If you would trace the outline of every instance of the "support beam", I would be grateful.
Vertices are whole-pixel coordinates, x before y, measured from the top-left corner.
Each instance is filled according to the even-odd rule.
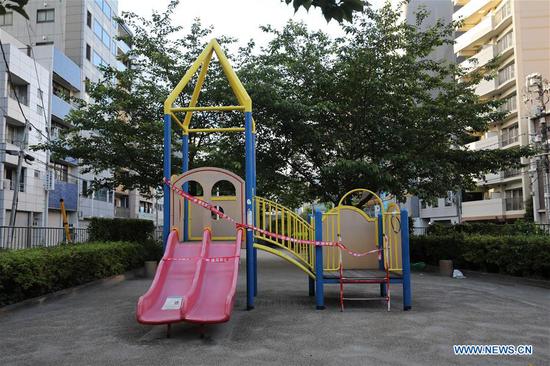
[[[402,255],[403,288],[403,302],[404,310],[410,310],[412,307],[412,292],[411,285],[410,262],[409,233],[408,213],[405,209],[401,211],[401,233]]]
[[[245,178],[245,200],[246,222],[253,225],[254,211],[254,202],[256,177],[253,160],[254,148],[254,138],[252,128],[252,112],[245,112]],[[247,309],[250,310],[254,308],[255,280],[256,272],[256,267],[253,244],[254,238],[253,231],[249,229],[246,232],[246,260],[247,270],[246,274],[247,284]]]
[[[166,179],[171,179],[171,116],[168,114],[164,114],[164,144],[163,167],[163,174]],[[170,199],[170,188],[165,184],[163,187],[164,204],[163,221],[163,248],[166,249],[167,239],[169,235],[170,229],[171,214],[170,205],[171,204]]]
[[[316,304],[316,309],[321,310],[325,309],[324,300],[324,284],[323,261],[323,246],[315,246],[315,264],[316,286],[315,290]],[[315,210],[315,241],[322,241],[322,214],[319,210]]]
[[[186,173],[189,169],[189,134],[182,134],[182,173]],[[189,222],[188,218],[189,212],[189,204],[188,200],[184,200],[183,226],[183,241],[189,241]],[[187,194],[189,191],[189,183],[185,182],[183,185],[183,189]]]

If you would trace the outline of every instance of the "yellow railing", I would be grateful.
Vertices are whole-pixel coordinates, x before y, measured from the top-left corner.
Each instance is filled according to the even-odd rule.
[[[323,241],[330,241],[334,242],[339,241],[338,234],[339,214],[338,207],[336,207],[323,214],[322,221],[323,219]],[[340,257],[339,248],[335,247],[323,247],[323,267],[324,271],[335,271],[339,269]]]
[[[314,231],[313,226],[290,209],[270,200],[256,196],[255,201],[256,216],[255,221],[255,226],[273,233],[279,234],[298,239],[309,240],[314,240]],[[306,244],[297,244],[290,241],[270,237],[255,231],[255,247],[277,254],[261,243],[268,243],[284,249],[292,254],[294,258],[290,258],[286,256],[281,256],[299,267],[314,278],[314,261],[315,246]]]

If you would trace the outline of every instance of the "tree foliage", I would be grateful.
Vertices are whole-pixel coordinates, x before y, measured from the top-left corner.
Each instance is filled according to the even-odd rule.
[[[14,11],[18,13],[24,17],[24,18],[29,19],[28,15],[24,9],[28,2],[28,0],[0,0],[0,15],[2,15],[6,14],[6,12],[10,11]]]
[[[353,14],[356,12],[361,12],[365,5],[365,1],[361,0],[280,0],[289,5],[291,2],[296,12],[302,7],[309,11],[311,6],[320,8],[327,22],[334,19],[341,23],[344,20],[351,22],[353,18]]]
[[[497,100],[481,100],[474,92],[475,85],[483,78],[493,77],[498,60],[494,60],[481,71],[467,75],[458,65],[432,60],[428,57],[435,47],[452,41],[455,24],[440,24],[422,31],[418,27],[398,22],[398,13],[389,5],[377,10],[368,8],[350,24],[345,26],[346,36],[335,41],[320,31],[310,31],[302,24],[290,22],[282,29],[262,27],[273,38],[265,47],[257,48],[253,42],[233,53],[235,39],[223,38],[219,40],[253,100],[253,113],[258,130],[257,150],[258,194],[276,199],[294,207],[311,200],[335,201],[351,188],[367,187],[376,192],[391,192],[401,197],[407,193],[418,194],[423,200],[445,195],[447,191],[474,187],[476,179],[487,173],[519,166],[519,158],[530,153],[526,148],[515,148],[472,151],[463,146],[505,116],[496,109],[502,103]],[[95,102],[71,113],[68,120],[75,126],[63,133],[61,139],[41,146],[51,149],[57,157],[70,156],[80,159],[85,169],[94,172],[109,170],[114,173],[112,178],[103,178],[98,184],[146,190],[160,186],[162,175],[162,102],[209,41],[211,30],[196,20],[190,32],[181,36],[182,28],[172,25],[171,16],[178,2],[173,0],[165,14],[154,13],[151,19],[144,19],[132,13],[124,14],[124,19],[135,33],[127,42],[132,44],[131,67],[124,71],[105,69],[105,79],[91,86],[90,95]],[[243,176],[244,138],[241,134],[191,134],[190,167],[217,166],[231,170]],[[236,103],[222,72],[213,60],[200,100],[200,105],[219,105]],[[242,114],[194,113],[192,127],[234,127],[243,125]],[[180,171],[178,128],[175,128],[173,147],[174,173]],[[177,104],[186,105],[193,86],[193,81]],[[420,10],[417,23],[421,24],[427,13]]]

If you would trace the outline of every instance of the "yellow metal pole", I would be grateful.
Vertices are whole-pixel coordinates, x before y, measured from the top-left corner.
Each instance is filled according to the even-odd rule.
[[[71,238],[67,215],[63,199],[60,199],[60,208],[62,216],[63,224],[65,232],[66,242],[69,243],[71,242]]]
[[[212,56],[213,48],[206,56],[202,64],[198,79],[193,92],[189,107],[195,107],[197,103],[203,85],[206,77],[210,61]],[[186,113],[183,123],[186,129],[189,127],[193,112],[190,111]]]

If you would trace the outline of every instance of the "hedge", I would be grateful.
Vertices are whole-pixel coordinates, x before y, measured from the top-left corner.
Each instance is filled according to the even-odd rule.
[[[0,307],[62,289],[71,287],[95,280],[119,274],[134,268],[142,266],[147,252],[146,247],[138,243],[120,242],[106,242],[102,243],[89,243],[73,245],[65,245],[48,248],[37,248],[3,252],[0,253]]]
[[[528,222],[524,220],[517,220],[512,223],[504,223],[500,224],[488,222],[476,222],[448,225],[436,223],[428,227],[427,232],[428,235],[449,235],[457,233],[491,235],[536,235],[545,234],[544,230],[538,225],[532,222]]]
[[[92,218],[88,229],[91,241],[116,241],[143,242],[152,238],[155,228],[153,222],[149,220],[135,219],[105,218]]]
[[[550,278],[550,236],[538,235],[514,235],[504,236],[455,234],[453,235],[434,235],[410,237],[411,255],[411,261],[423,261],[429,264],[437,265],[440,259],[452,259],[456,268],[470,269],[528,277]]]

